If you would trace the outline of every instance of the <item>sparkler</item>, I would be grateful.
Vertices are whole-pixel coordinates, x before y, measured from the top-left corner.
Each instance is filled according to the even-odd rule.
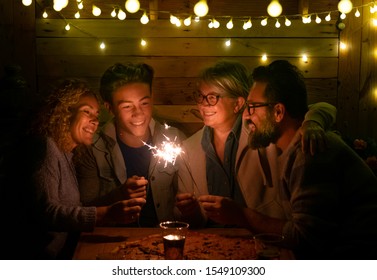
[[[158,158],[161,160],[165,161],[164,169],[165,168],[166,168],[169,162],[173,165],[174,165],[178,156],[182,153],[182,149],[178,143],[176,142],[177,138],[177,135],[172,142],[170,138],[164,134],[162,135],[165,137],[166,141],[161,141],[163,142],[159,146],[153,146],[148,144],[144,142],[143,141],[144,145],[148,146],[151,151],[152,149],[153,156]],[[169,127],[166,123],[165,125],[165,129],[169,129],[170,125]]]

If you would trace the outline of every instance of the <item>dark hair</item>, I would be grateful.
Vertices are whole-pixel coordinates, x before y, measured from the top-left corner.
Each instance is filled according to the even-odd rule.
[[[228,61],[224,60],[218,62],[213,66],[207,68],[203,71],[199,77],[199,82],[214,85],[219,88],[223,89],[227,96],[234,98],[243,97],[246,101],[250,88],[250,82],[248,76],[248,71],[244,65],[238,62],[234,61]]]
[[[154,72],[152,67],[144,63],[134,64],[130,63],[126,65],[120,63],[116,63],[105,71],[101,78],[100,85],[100,93],[103,101],[110,103],[112,102],[112,96],[115,91],[119,88],[125,85],[132,83],[144,83],[149,85],[150,89],[152,89],[152,83]]]
[[[308,110],[307,101],[307,91],[302,72],[295,66],[285,60],[277,60],[266,66],[260,66],[254,69],[252,76],[253,81],[267,82],[265,93],[268,102],[276,102],[284,104],[289,115],[294,118],[302,119]]]

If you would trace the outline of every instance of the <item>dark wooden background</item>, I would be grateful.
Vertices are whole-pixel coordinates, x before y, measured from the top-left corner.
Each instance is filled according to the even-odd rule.
[[[279,19],[281,26],[278,30],[275,26],[276,19],[269,18],[267,26],[263,27],[260,22],[267,14],[266,8],[270,1],[262,0],[251,1],[235,0],[208,1],[210,15],[198,23],[193,21],[190,27],[175,27],[169,21],[170,13],[183,18],[193,14],[193,6],[198,1],[152,0],[141,1],[141,7],[147,11],[151,18],[147,25],[142,25],[139,21],[142,11],[135,14],[128,14],[123,22],[109,15],[116,4],[124,10],[124,1],[99,1],[85,0],[80,20],[74,18],[77,2],[71,0],[68,7],[56,14],[49,6],[51,1],[39,0],[28,7],[23,6],[21,1],[3,0],[0,4],[1,66],[19,64],[34,96],[38,97],[44,86],[56,79],[64,77],[85,77],[94,89],[98,89],[99,79],[104,70],[115,62],[146,62],[155,68],[154,94],[155,116],[181,128],[189,135],[202,126],[201,121],[192,98],[198,75],[202,68],[209,66],[221,59],[238,60],[251,70],[258,65],[277,59],[287,59],[296,65],[304,72],[311,102],[326,101],[338,107],[337,128],[344,136],[377,138],[376,115],[377,102],[376,63],[377,55],[376,28],[371,22],[377,15],[369,12],[369,1],[363,0],[352,1],[355,7],[360,7],[361,17],[356,18],[353,10],[344,21],[346,27],[341,31],[336,27],[339,15],[337,8],[338,1],[306,0],[295,1],[291,0],[280,1],[283,7],[283,15],[288,15],[293,25],[285,27],[283,18]],[[89,8],[93,2],[103,10],[101,16],[94,17]],[[208,29],[208,22],[214,16],[222,25],[217,29]],[[303,24],[300,15],[313,13],[311,24]],[[243,30],[242,25],[250,16],[254,25],[248,30]],[[234,28],[229,31],[225,26],[229,16],[233,16]],[[322,19],[320,25],[314,22],[316,12]],[[332,21],[326,22],[324,18],[330,10]],[[305,52],[308,56],[308,61],[303,63],[301,56]],[[349,47],[343,51],[339,46],[342,41]],[[261,61],[261,56],[265,53],[269,56],[266,62]],[[41,16],[45,9],[50,16],[46,19]],[[104,40],[106,47],[103,51],[98,46]],[[225,47],[226,39],[231,39],[231,47]],[[142,38],[148,42],[144,47],[139,44]],[[68,22],[72,28],[68,31],[63,28]]]

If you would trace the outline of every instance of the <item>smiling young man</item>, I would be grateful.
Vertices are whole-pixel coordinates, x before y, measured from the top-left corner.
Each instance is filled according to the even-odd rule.
[[[248,227],[254,232],[273,232],[284,235],[286,246],[293,249],[298,259],[375,259],[377,255],[377,179],[369,168],[357,154],[335,134],[331,132],[326,132],[327,144],[327,151],[310,156],[302,152],[300,127],[308,110],[306,89],[303,77],[298,68],[284,60],[278,60],[269,65],[256,68],[253,73],[253,85],[250,91],[244,115],[245,123],[250,131],[249,146],[260,151],[268,145],[267,153],[259,153],[266,177],[270,176],[275,188],[277,187],[287,219],[275,219],[262,215],[253,209],[245,209],[244,212]],[[278,157],[268,157],[271,143],[275,144]]]
[[[101,79],[100,93],[106,107],[114,117],[108,122],[94,138],[92,146],[88,148],[78,160],[76,166],[82,202],[86,205],[104,205],[128,198],[144,197],[147,201],[143,208],[138,221],[134,226],[154,227],[161,221],[175,218],[173,214],[175,191],[174,182],[176,174],[176,166],[164,167],[164,163],[159,162],[158,158],[153,157],[150,146],[158,145],[166,140],[166,136],[179,142],[184,138],[184,134],[175,128],[171,127],[167,129],[152,118],[152,90],[153,70],[148,64],[129,64],[125,65],[118,63],[106,69]]]

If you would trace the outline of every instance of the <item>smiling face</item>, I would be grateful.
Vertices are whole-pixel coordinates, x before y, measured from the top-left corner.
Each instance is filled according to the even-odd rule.
[[[234,112],[238,110],[237,99],[233,98],[227,97],[225,92],[221,89],[213,85],[202,83],[199,88],[199,93],[206,96],[210,94],[217,96],[219,96],[217,104],[213,105],[213,106],[208,104],[207,100],[204,99],[203,102],[198,104],[198,108],[203,119],[204,124],[215,129],[228,128],[226,129],[232,128],[236,120],[238,115]]]
[[[278,127],[274,117],[274,110],[271,110],[271,107],[267,106],[262,106],[251,109],[251,116],[249,112],[248,107],[244,110],[243,115],[244,123],[246,127],[250,133],[248,139],[250,148],[255,149],[259,148],[266,147],[271,143],[275,143],[280,135]],[[264,94],[267,84],[264,82],[254,82],[249,94],[247,101],[248,104],[264,104],[267,102]]]
[[[146,142],[150,135],[149,124],[152,117],[152,104],[150,86],[144,83],[131,83],[118,88],[113,94],[112,103],[109,107],[111,111],[114,115],[118,134],[119,134],[123,142],[132,147],[139,147],[144,145],[142,141]]]
[[[73,142],[72,144],[73,148],[81,144],[88,145],[92,143],[93,136],[98,127],[99,121],[98,122],[99,108],[98,100],[94,97],[89,95],[83,95],[80,99],[76,107],[75,106],[71,124],[70,129],[71,137]]]

